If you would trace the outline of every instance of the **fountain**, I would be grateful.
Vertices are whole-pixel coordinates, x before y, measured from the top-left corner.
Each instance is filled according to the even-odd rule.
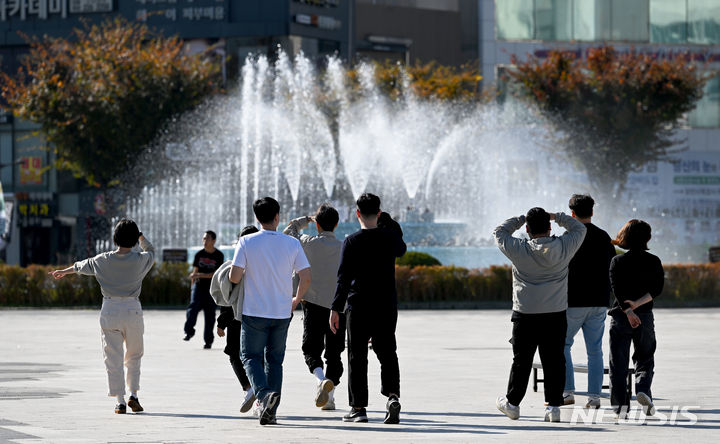
[[[418,99],[405,80],[399,99],[391,100],[381,93],[375,82],[373,65],[363,64],[357,68],[359,88],[352,89],[341,61],[331,57],[322,73],[302,53],[292,60],[282,51],[273,63],[264,56],[248,57],[242,69],[241,87],[230,94],[215,98],[172,123],[142,161],[130,183],[126,209],[158,247],[185,247],[199,244],[204,230],[216,230],[222,244],[230,244],[241,227],[254,222],[251,205],[256,198],[268,195],[278,198],[282,208],[281,220],[313,212],[322,202],[331,201],[340,211],[342,220],[349,220],[355,198],[365,190],[380,195],[385,209],[396,217],[407,207],[432,210],[437,223],[424,225],[430,235],[452,225],[454,230],[439,243],[461,245],[486,243],[494,226],[509,216],[520,214],[535,206],[565,211],[571,193],[589,191],[587,181],[549,148],[548,126],[523,103],[471,105]],[[613,235],[617,227],[607,227]]]

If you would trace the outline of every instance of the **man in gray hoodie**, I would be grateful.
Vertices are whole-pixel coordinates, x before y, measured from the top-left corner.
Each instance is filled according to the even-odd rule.
[[[525,394],[536,350],[538,349],[544,372],[545,399],[548,406],[545,415],[545,421],[560,422],[559,406],[563,405],[563,392],[565,377],[564,343],[567,326],[566,312],[567,308],[567,283],[569,263],[581,245],[586,233],[586,226],[564,213],[547,213],[544,209],[536,207],[529,210],[527,215],[508,219],[494,230],[493,235],[499,248],[512,262],[513,288],[512,341],[514,358],[510,374],[507,394],[498,398],[496,404],[499,410],[512,419],[519,419],[519,405]],[[550,235],[552,220],[568,231],[558,237]],[[530,239],[520,239],[511,235],[525,224]]]

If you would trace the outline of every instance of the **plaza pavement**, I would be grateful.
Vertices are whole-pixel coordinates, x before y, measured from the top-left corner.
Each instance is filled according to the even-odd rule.
[[[203,350],[199,335],[189,342],[181,341],[184,310],[145,310],[145,356],[143,360],[140,399],[147,412],[140,414],[114,415],[114,399],[106,397],[107,387],[99,334],[98,310],[0,310],[0,442],[30,443],[39,442],[75,443],[128,442],[136,443],[235,442],[478,442],[482,441],[543,442],[717,442],[720,425],[720,309],[656,310],[657,339],[656,372],[653,389],[660,412],[670,419],[675,406],[676,424],[658,418],[618,425],[608,410],[593,423],[570,424],[573,408],[563,407],[561,424],[544,423],[542,388],[535,394],[529,386],[519,421],[511,421],[495,409],[495,398],[505,390],[511,360],[509,311],[400,311],[398,337],[402,395],[401,425],[382,425],[385,399],[379,393],[379,365],[370,352],[370,423],[350,424],[341,422],[347,403],[345,377],[336,395],[337,412],[321,411],[313,406],[314,380],[305,367],[300,349],[302,325],[299,311],[291,324],[285,364],[285,376],[277,426],[260,426],[253,416],[238,413],[242,392],[223,351],[224,339],[217,337],[213,350]],[[579,337],[573,352],[577,362],[585,362],[583,340]],[[578,390],[586,389],[585,374],[577,377]],[[698,418],[694,424],[687,420],[692,414]]]

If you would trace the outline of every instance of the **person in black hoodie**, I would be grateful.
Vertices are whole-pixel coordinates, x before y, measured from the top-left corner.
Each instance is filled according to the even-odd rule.
[[[615,301],[609,312],[611,316],[610,337],[610,363],[609,367],[611,404],[620,418],[624,418],[629,408],[630,401],[627,394],[626,380],[629,361],[630,343],[634,345],[633,361],[635,368],[635,380],[636,398],[647,416],[654,415],[655,411],[652,400],[651,385],[654,373],[654,355],[656,348],[656,341],[652,308],[654,299],[661,294],[664,283],[664,272],[660,258],[647,252],[647,245],[651,237],[651,226],[642,220],[633,219],[626,223],[619,232],[616,239],[613,243],[628,251],[624,254],[614,257],[610,266],[610,279]]]
[[[335,334],[340,326],[340,313],[345,311],[348,343],[348,386],[351,411],[342,418],[347,422],[368,422],[366,408],[368,401],[367,362],[368,341],[372,339],[373,349],[381,365],[381,393],[387,397],[385,424],[399,424],[400,402],[399,368],[395,333],[398,314],[395,281],[395,258],[403,255],[406,250],[400,226],[386,213],[381,214],[379,197],[365,192],[357,201],[356,213],[362,229],[348,236],[342,246],[336,294],[331,307],[330,328]]]
[[[611,260],[616,253],[609,234],[592,223],[594,201],[590,195],[574,194],[568,203],[573,217],[584,224],[587,229],[586,235],[579,249],[570,262],[568,270],[568,291],[567,328],[565,347],[565,389],[563,395],[564,405],[575,404],[574,393],[575,389],[574,370],[571,351],[575,335],[582,329],[588,360],[588,401],[585,408],[601,408],[600,397],[604,372],[602,341],[610,296],[610,284],[608,272]]]
[[[223,352],[229,356],[230,363],[245,393],[244,399],[240,409],[241,413],[245,413],[252,407],[255,400],[255,395],[242,363],[240,356],[240,343],[241,321],[236,319],[233,306],[222,306],[220,309],[220,314],[217,319],[217,333],[219,337],[226,336],[226,345]],[[237,238],[260,231],[254,226],[250,225],[243,228]],[[225,331],[227,328],[227,337]]]

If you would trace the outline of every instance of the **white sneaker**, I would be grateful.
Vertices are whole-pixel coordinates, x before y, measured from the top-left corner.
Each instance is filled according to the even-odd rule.
[[[249,390],[245,392],[245,396],[242,404],[240,410],[241,413],[245,413],[251,409],[256,398],[255,397],[254,392],[252,388],[249,389]]]
[[[324,379],[318,383],[316,395],[315,399],[315,403],[317,407],[322,407],[328,402],[329,398],[329,393],[334,389],[334,385],[332,381],[328,379]]]
[[[650,397],[646,394],[642,392],[637,392],[636,398],[638,403],[643,406],[643,410],[646,416],[654,416],[656,411],[655,410],[654,405]]]
[[[585,408],[592,409],[599,409],[601,406],[601,400],[599,396],[590,396],[585,406]]]
[[[334,392],[335,388],[333,388],[328,394],[328,400],[325,405],[324,405],[320,408],[323,410],[335,410],[334,396]]]
[[[259,401],[256,400],[253,406],[252,412],[252,416],[259,418],[262,412],[262,407],[259,402]]]
[[[560,422],[561,416],[561,412],[559,407],[547,407],[545,412],[544,421],[547,422]]]
[[[501,396],[497,398],[496,403],[497,408],[512,420],[517,420],[519,417],[519,406],[515,406],[511,405],[505,396]]]
[[[326,403],[326,404],[321,407],[321,410],[335,410],[336,408],[335,404],[334,399],[329,399]]]

